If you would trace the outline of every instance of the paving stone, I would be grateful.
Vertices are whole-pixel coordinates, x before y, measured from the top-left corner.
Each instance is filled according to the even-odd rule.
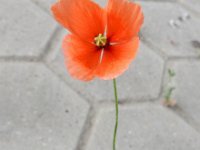
[[[74,150],[88,112],[88,104],[73,91],[69,88],[55,76],[52,73],[52,72],[41,64],[23,63],[1,63],[0,66],[0,138],[0,149],[5,150]]]
[[[138,55],[136,59],[131,65],[127,72],[117,79],[118,85],[118,91],[120,99],[132,99],[136,100],[141,99],[149,99],[157,97],[159,93],[160,89],[161,79],[163,67],[163,60],[156,54],[150,49],[143,44],[142,43]],[[92,101],[110,100],[114,99],[113,92],[113,88],[112,81],[106,81],[97,79],[90,82],[84,82],[73,79],[67,72],[65,67],[63,58],[63,54],[59,51],[54,61],[51,62],[49,66],[57,73],[63,77],[73,88],[83,94],[89,99],[94,100]]]
[[[193,41],[200,41],[200,30],[199,25],[200,27],[200,21],[191,14],[186,10],[184,9],[179,5],[175,3],[163,2],[152,2],[148,1],[150,2],[138,2],[142,5],[145,17],[145,22],[142,30],[142,34],[145,40],[149,42],[154,46],[159,49],[163,52],[168,56],[170,57],[175,56],[179,57],[192,56],[197,56],[197,48],[193,45]]]
[[[173,98],[177,101],[179,107],[191,117],[194,121],[200,125],[200,113],[199,115],[200,109],[200,94],[199,90],[200,80],[200,61],[178,61],[180,62],[175,62],[170,64],[169,68],[173,69],[175,71],[176,75],[173,80],[175,81],[173,81],[175,84],[176,89],[174,92]]]
[[[51,14],[51,10],[50,9],[52,5],[53,4],[57,1],[55,0],[31,0],[38,5],[50,14]],[[94,0],[94,1],[102,6],[105,6],[107,2],[107,0]]]
[[[160,2],[158,1],[163,2],[174,2],[178,0],[139,0],[142,1],[151,1]],[[137,0],[133,0],[131,1],[135,1]]]
[[[193,10],[200,14],[200,1],[198,0],[179,0],[188,7],[189,7]]]
[[[59,50],[60,52],[60,46],[61,44],[59,43],[62,43],[64,37],[68,34],[70,33],[64,28],[60,27],[58,27],[56,31],[56,34],[54,34],[52,39],[51,40],[50,44],[48,46],[48,53],[44,53],[43,58],[44,62],[45,60],[50,61],[54,59],[56,54],[58,53]]]
[[[1,33],[0,40],[1,41],[0,48],[0,57],[3,56],[38,56],[43,50],[52,33],[56,26],[56,24],[54,20],[43,11],[31,2],[26,0],[22,0],[18,1],[14,0],[1,0],[0,11],[0,35]]]
[[[169,110],[159,105],[159,106],[147,104],[141,104],[130,107],[132,106],[120,108],[119,125],[118,136],[117,149],[128,150],[134,150],[132,149],[141,150],[200,150],[200,135],[184,121]],[[114,109],[103,109],[99,114],[95,122],[95,127],[92,134],[86,147],[87,150],[110,150],[112,145],[112,138],[114,123]]]
[[[34,3],[38,5],[46,11],[51,14],[51,11],[50,11],[52,4],[53,4],[57,1],[55,0],[32,0]]]

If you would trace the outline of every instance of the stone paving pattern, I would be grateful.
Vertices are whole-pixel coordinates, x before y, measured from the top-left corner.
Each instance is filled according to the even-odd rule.
[[[91,82],[83,82],[75,80],[70,76],[65,68],[63,57],[61,50],[61,44],[63,37],[68,33],[56,23],[52,17],[49,8],[56,0],[1,0],[0,11],[0,102],[0,150],[103,150],[111,150],[113,129],[114,125],[114,101],[112,81],[103,81],[97,79]],[[200,0],[138,0],[142,7],[145,15],[145,22],[140,34],[141,38],[140,50],[136,59],[131,65],[128,71],[118,78],[118,86],[120,105],[120,118],[117,149],[130,150],[200,150],[200,50]],[[162,105],[162,103],[167,83],[168,69],[174,70],[176,74],[172,82],[176,88],[171,98],[177,101],[177,105],[171,109]],[[101,5],[104,7],[106,0],[96,0]]]

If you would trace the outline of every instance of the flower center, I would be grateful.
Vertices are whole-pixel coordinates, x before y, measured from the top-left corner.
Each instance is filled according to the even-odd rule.
[[[94,42],[98,47],[102,47],[106,45],[107,43],[107,39],[104,35],[100,34],[98,36],[94,38]]]

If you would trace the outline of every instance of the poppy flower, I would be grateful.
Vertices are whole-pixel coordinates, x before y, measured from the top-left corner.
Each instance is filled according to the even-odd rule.
[[[63,26],[70,31],[70,34],[65,37],[62,45],[64,52],[65,62],[68,70],[71,75],[76,78],[80,80],[88,81],[93,79],[96,77],[102,79],[107,80],[115,78],[120,75],[127,70],[130,64],[136,55],[139,44],[139,40],[138,33],[142,24],[144,19],[142,11],[140,5],[137,4],[128,0],[109,0],[107,6],[104,8],[102,8],[97,4],[91,0],[60,0],[54,4],[51,9],[56,20]]]

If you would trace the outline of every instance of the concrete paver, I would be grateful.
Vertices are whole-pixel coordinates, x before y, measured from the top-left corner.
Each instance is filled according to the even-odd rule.
[[[58,24],[51,15],[50,6],[57,0],[22,0],[18,1],[10,0],[1,0],[0,11],[0,106],[0,150],[101,150],[110,150],[112,145],[112,137],[115,117],[114,112],[113,92],[112,81],[95,80],[87,83],[73,79],[68,73],[64,64],[63,55],[60,49],[63,37],[67,33],[65,29],[58,28]],[[200,61],[196,56],[200,56],[200,19],[197,14],[199,10],[199,2],[196,0],[142,0],[137,2],[142,5],[145,16],[145,23],[140,34],[143,38],[136,60],[130,65],[129,70],[117,79],[118,92],[121,103],[119,113],[120,113],[117,149],[130,150],[134,149],[141,150],[200,150],[200,122],[199,117],[200,105],[199,101],[200,97],[199,91]],[[166,82],[162,82],[165,73],[169,67],[177,73],[172,82],[176,88],[173,94],[172,98],[177,101],[177,107],[173,111],[160,105],[161,93],[162,88]],[[105,7],[107,0],[94,0],[101,5]],[[29,57],[40,58],[33,61]],[[165,56],[170,57],[167,60]]]
[[[146,104],[137,104],[139,105],[124,107],[120,109],[120,114],[119,118],[120,120],[119,124],[117,149],[130,150],[134,149],[141,150],[167,150],[171,149],[176,150],[198,150],[200,147],[200,135],[192,128],[181,119],[170,111],[165,108],[161,106],[152,105]],[[114,124],[114,109],[102,109],[97,117],[95,124],[95,128],[89,141],[86,150],[103,150],[111,150],[112,137]]]
[[[189,7],[190,9],[195,11],[200,14],[200,1],[196,0],[180,0],[180,3],[181,1],[184,5],[185,3],[185,6]]]
[[[0,11],[0,35],[1,33],[0,40],[1,41],[0,48],[0,57],[13,56],[32,56],[36,57],[41,54],[44,49],[56,26],[56,24],[54,20],[44,12],[41,10],[36,6],[29,1],[25,0],[16,1],[14,0],[1,0]]]
[[[50,71],[41,64],[23,63],[1,63],[0,66],[0,128],[0,149],[5,150],[65,150],[63,149],[72,150],[75,148],[84,124],[88,111],[89,106],[85,101],[68,87]]]
[[[51,14],[51,10],[50,9],[52,5],[53,4],[57,1],[55,0],[31,0],[35,3],[50,14]],[[107,4],[107,0],[94,0],[94,1],[102,6],[105,6]]]
[[[51,9],[50,11],[52,4],[53,4],[57,1],[55,0],[32,0],[33,2],[39,6],[44,10],[48,12],[50,15],[51,13]]]
[[[145,22],[142,30],[142,34],[145,39],[152,44],[157,48],[163,52],[168,56],[171,57],[175,56],[179,57],[194,56],[194,57],[198,55],[198,51],[196,47],[193,45],[194,41],[200,41],[199,34],[200,36],[200,23],[199,19],[194,16],[188,11],[184,9],[179,5],[175,3],[161,2],[154,2],[150,1],[148,2],[138,2],[142,5],[144,12],[145,18]]]

